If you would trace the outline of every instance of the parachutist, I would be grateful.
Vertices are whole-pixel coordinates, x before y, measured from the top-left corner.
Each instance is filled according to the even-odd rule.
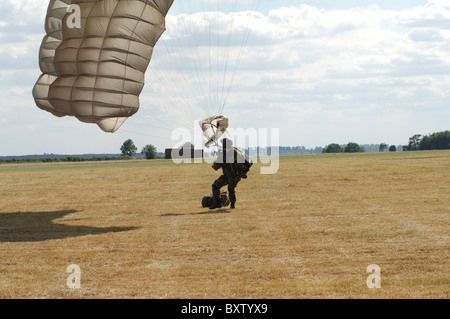
[[[229,199],[231,204],[231,209],[235,209],[236,197],[235,189],[237,185],[242,178],[247,178],[247,174],[250,168],[253,164],[246,154],[234,147],[232,142],[230,139],[224,138],[222,141],[223,150],[219,151],[218,157],[212,166],[213,169],[217,171],[221,168],[223,173],[212,185],[213,198],[213,202],[209,209],[221,208],[222,204],[220,198],[220,189],[228,184]]]

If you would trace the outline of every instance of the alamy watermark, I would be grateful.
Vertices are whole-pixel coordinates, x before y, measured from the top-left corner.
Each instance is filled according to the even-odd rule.
[[[215,150],[221,147],[221,140],[225,138],[229,139],[233,142],[233,146],[245,152],[251,159],[254,163],[259,162],[262,164],[260,170],[260,174],[276,174],[279,169],[279,147],[280,133],[278,128],[245,128],[231,128],[221,137],[217,139],[217,143],[212,148],[202,149],[205,141],[202,129],[195,122],[193,131],[186,128],[178,128],[171,132],[171,139],[176,142],[171,151],[171,158],[173,162],[177,164],[186,163],[213,163],[216,161]],[[186,143],[194,146],[194,150],[196,149],[204,151],[198,156],[191,156],[192,149],[186,146]],[[238,158],[237,161],[244,160]]]
[[[369,289],[377,289],[381,288],[381,267],[375,264],[372,264],[367,267],[366,272],[371,274],[367,277],[366,284]],[[81,269],[77,264],[72,264],[67,267],[66,273],[70,274],[66,282],[67,287],[74,290],[81,288]]]
[[[381,267],[375,264],[373,264],[368,266],[366,271],[370,274],[367,279],[366,283],[368,288],[371,289],[377,288],[377,289],[381,288]]]
[[[66,12],[70,13],[67,17],[66,23],[68,28],[72,29],[76,28],[80,29],[81,27],[81,10],[80,6],[75,4],[70,4],[72,5],[69,5]]]
[[[67,267],[66,272],[70,274],[66,282],[67,287],[71,289],[80,289],[81,287],[81,269],[78,265],[74,264],[72,264]]]

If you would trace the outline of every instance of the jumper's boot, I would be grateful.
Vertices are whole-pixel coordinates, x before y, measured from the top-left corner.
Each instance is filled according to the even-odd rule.
[[[231,205],[230,207],[231,209],[235,209],[236,198],[236,194],[234,192],[230,192],[229,195],[229,197]]]
[[[222,204],[220,200],[220,190],[217,190],[213,189],[213,204],[208,208],[212,210],[212,209],[221,208],[222,206]]]

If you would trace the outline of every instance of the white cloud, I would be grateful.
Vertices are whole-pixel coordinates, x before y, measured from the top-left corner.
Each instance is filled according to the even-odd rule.
[[[344,143],[354,140],[361,143],[387,142],[393,144],[405,143],[412,134],[448,129],[450,90],[450,1],[431,0],[424,6],[401,10],[384,10],[377,6],[336,10],[304,5],[277,8],[275,3],[269,13],[252,15],[250,25],[248,12],[215,14],[209,17],[202,13],[171,16],[168,20],[164,41],[158,44],[147,74],[147,83],[141,98],[141,110],[124,125],[124,129],[151,135],[156,132],[137,124],[177,126],[171,119],[185,118],[184,123],[189,123],[192,116],[189,108],[203,116],[202,108],[197,106],[202,99],[209,101],[208,90],[213,89],[212,102],[218,104],[214,96],[218,92],[225,98],[228,88],[216,87],[223,82],[225,64],[228,68],[226,82],[234,76],[234,85],[228,97],[225,113],[230,117],[232,126],[248,127],[255,126],[281,128],[282,144],[314,146],[335,142]],[[8,101],[20,105],[18,109],[33,108],[33,114],[46,114],[36,108],[29,92],[38,75],[37,54],[43,31],[43,17],[46,8],[41,1],[9,1],[2,1],[1,9],[8,8],[9,14],[0,9],[0,86],[9,92],[0,101],[1,116],[20,126],[14,118],[20,117]],[[241,43],[248,26],[251,26],[250,38],[240,61],[238,72],[233,71],[241,51]],[[234,29],[227,52],[229,24],[232,20]],[[47,116],[47,126],[62,120]],[[175,59],[165,59],[165,45]],[[22,25],[18,17],[25,17],[30,21]],[[149,140],[146,136],[135,136],[136,140]],[[102,133],[97,133],[96,140],[104,139]],[[210,73],[218,76],[210,82]],[[158,141],[162,147],[168,141]],[[58,126],[58,134],[64,134]]]
[[[245,107],[258,111],[259,123],[263,125],[283,125],[281,120],[302,123],[302,119],[328,118],[326,114],[333,114],[330,118],[339,119],[342,126],[346,127],[340,138],[344,142],[346,136],[358,135],[372,139],[373,134],[363,130],[363,126],[352,125],[358,115],[359,121],[367,122],[377,114],[388,114],[394,111],[397,119],[402,111],[406,118],[414,117],[408,132],[398,132],[392,137],[398,143],[413,131],[421,129],[420,113],[427,113],[430,109],[446,111],[446,104],[450,97],[444,78],[450,71],[450,54],[449,47],[450,35],[446,31],[450,11],[447,5],[437,1],[431,1],[425,6],[403,11],[383,10],[375,6],[345,10],[326,10],[307,5],[274,9],[266,16],[258,14],[252,27],[252,36],[241,64],[241,71],[250,74],[247,78],[260,79],[249,86],[249,82],[236,82],[233,96],[227,109],[236,115]],[[323,119],[322,123],[308,129],[317,132],[327,130],[327,121]],[[385,129],[381,120],[375,122],[380,126],[375,129],[381,133]],[[245,92],[250,92],[258,100],[246,99]],[[440,119],[436,118],[436,130],[444,126]],[[236,23],[244,26],[244,18]],[[285,143],[294,143],[295,137]],[[197,19],[193,16],[183,19]],[[242,120],[239,125],[247,125]],[[433,115],[421,115],[425,118]],[[182,24],[177,26],[183,30]]]
[[[444,41],[444,38],[442,34],[439,30],[428,28],[414,28],[416,29],[412,29],[409,33],[409,40],[421,42],[419,41],[428,42],[440,42]]]
[[[48,1],[36,0],[2,0],[0,4],[0,21],[5,21],[11,26],[24,26],[37,25],[41,24],[40,30],[43,30],[42,23],[44,20],[48,4]],[[34,28],[29,28],[29,32],[40,32]]]

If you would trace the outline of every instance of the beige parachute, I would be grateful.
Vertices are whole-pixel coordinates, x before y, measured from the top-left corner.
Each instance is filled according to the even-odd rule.
[[[221,116],[216,116],[210,117],[200,121],[199,123],[204,135],[208,140],[204,146],[209,147],[214,144],[218,146],[218,141],[223,135],[226,131],[228,127],[228,118],[224,116],[220,115]]]
[[[40,49],[39,60],[42,73],[33,89],[33,96],[38,107],[60,117],[65,116],[74,116],[83,122],[95,123],[106,132],[115,132],[128,117],[136,113],[139,107],[139,96],[144,86],[145,73],[150,62],[154,46],[165,30],[165,17],[174,0],[50,0],[45,25],[46,33]],[[79,9],[81,25],[75,26],[70,21],[73,12],[67,9],[75,6]]]

